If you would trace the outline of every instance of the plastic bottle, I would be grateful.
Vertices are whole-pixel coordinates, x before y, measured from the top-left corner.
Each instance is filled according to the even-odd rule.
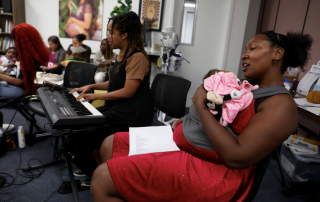
[[[5,81],[0,81],[0,85],[7,86],[9,84]]]
[[[25,146],[25,135],[24,131],[23,126],[19,126],[18,129],[17,134],[18,132],[18,138],[19,148],[24,148]]]

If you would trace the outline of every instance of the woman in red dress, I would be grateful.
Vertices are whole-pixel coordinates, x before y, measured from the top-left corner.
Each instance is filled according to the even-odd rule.
[[[207,92],[202,85],[196,90],[193,99],[193,104],[188,115],[173,124],[174,134],[174,140],[181,151],[148,154],[132,156],[128,156],[129,150],[129,133],[118,133],[105,139],[100,150],[103,163],[95,170],[92,181],[91,192],[95,201],[224,201],[243,201],[249,192],[251,188],[255,173],[255,165],[281,144],[297,128],[297,112],[295,103],[291,96],[285,91],[257,99],[237,116],[231,128],[239,134],[236,138],[220,125],[207,108],[205,101]],[[308,58],[312,40],[309,35],[302,35],[298,33],[279,34],[270,31],[254,36],[246,45],[246,52],[242,56],[244,77],[255,80],[260,87],[259,92],[275,89],[283,89],[283,75],[288,66],[295,67],[304,66]],[[188,126],[192,121],[196,121],[198,116],[197,128],[203,128],[204,138],[199,131],[196,141],[189,135]]]

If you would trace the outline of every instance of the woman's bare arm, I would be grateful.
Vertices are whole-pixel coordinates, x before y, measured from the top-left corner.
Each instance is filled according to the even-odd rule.
[[[108,90],[109,82],[110,81],[105,81],[107,82],[104,82],[96,84],[92,84],[90,85],[93,89],[100,90]]]
[[[5,81],[10,84],[16,86],[21,86],[23,84],[23,80],[18,78],[16,78],[2,74],[0,74],[0,80]]]
[[[284,141],[295,129],[297,125],[297,111],[295,103],[290,96],[284,94],[276,95],[266,100],[259,105],[257,112],[251,119],[248,125],[238,138],[236,139],[223,128],[209,111],[204,103],[206,96],[206,91],[201,84],[194,95],[193,102],[211,144],[215,149],[215,150],[230,168],[246,168],[259,162]]]
[[[3,65],[5,67],[9,67],[14,66],[16,62],[13,62]]]
[[[85,94],[81,93],[77,98],[77,100],[80,100],[81,98],[85,98],[84,102],[85,101],[90,100],[94,100],[98,99],[103,100],[119,100],[131,98],[136,92],[140,85],[142,81],[138,79],[135,79],[131,80],[126,80],[124,88],[108,93],[94,94]],[[97,85],[99,84],[94,84]]]
[[[79,26],[85,29],[89,29],[91,24],[92,18],[92,14],[86,13],[84,15],[84,21],[79,20],[73,17],[69,17],[68,22],[69,23],[73,22]]]

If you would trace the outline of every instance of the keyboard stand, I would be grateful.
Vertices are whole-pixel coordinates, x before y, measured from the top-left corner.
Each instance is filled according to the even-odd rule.
[[[65,132],[63,132],[59,130],[60,131],[53,131],[51,136],[55,137],[55,145],[54,158],[52,162],[46,164],[34,166],[27,168],[21,169],[25,172],[37,169],[43,168],[48,166],[60,164],[64,162],[64,160],[58,160],[60,156],[61,153],[64,154],[67,167],[69,175],[70,181],[71,186],[74,197],[74,202],[79,202],[78,190],[77,187],[75,179],[73,173],[73,169],[71,163],[71,159],[68,153],[67,148],[67,143],[69,139],[69,137],[65,138],[64,135],[71,135],[72,133],[71,131]],[[58,151],[59,140],[60,136],[63,142],[61,147]]]

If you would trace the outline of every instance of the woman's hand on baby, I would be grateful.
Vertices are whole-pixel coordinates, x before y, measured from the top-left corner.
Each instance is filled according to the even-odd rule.
[[[80,88],[76,88],[72,89],[69,93],[71,94],[77,91],[78,92],[82,92],[80,95],[85,93],[89,91],[91,89],[90,85],[85,85],[87,86],[84,86]]]
[[[80,101],[83,102],[90,100],[96,100],[97,98],[97,94],[86,94],[82,93],[77,97],[77,101],[78,101],[82,100]],[[82,99],[83,97],[83,100],[80,99]]]
[[[205,100],[207,97],[207,92],[204,87],[202,83],[197,89],[193,97],[192,101],[196,108],[197,107],[204,107],[202,108],[207,109],[206,105],[205,104]]]

